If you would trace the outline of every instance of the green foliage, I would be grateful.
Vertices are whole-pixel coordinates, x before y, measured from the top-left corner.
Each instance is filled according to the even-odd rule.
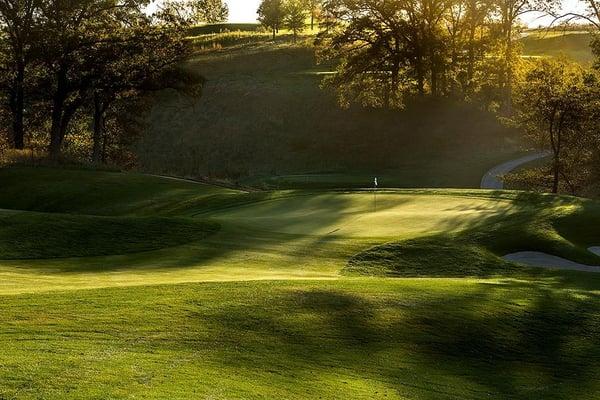
[[[181,5],[166,1],[152,15],[146,12],[146,2],[128,1],[79,0],[66,3],[58,1],[41,2],[33,0],[24,2],[0,1],[0,28],[2,32],[0,47],[3,66],[13,71],[14,77],[2,86],[7,99],[5,109],[10,113],[12,122],[11,143],[15,148],[23,148],[26,126],[29,140],[41,138],[52,157],[58,160],[65,140],[70,134],[77,135],[84,125],[93,125],[91,158],[94,162],[107,161],[106,153],[109,146],[107,127],[117,140],[126,136],[122,122],[119,117],[123,110],[123,104],[139,98],[140,93],[154,89],[157,79],[188,55],[185,35],[189,21],[181,16]]]
[[[229,15],[229,9],[227,4],[222,0],[192,0],[190,4],[195,14],[195,18],[196,22],[202,22],[212,24],[223,22],[227,20]]]
[[[307,13],[306,8],[306,3],[302,0],[286,0],[284,4],[284,11],[285,15],[283,19],[283,26],[293,32],[294,40],[296,40],[298,34],[304,30],[306,26]]]
[[[467,98],[486,96],[488,101],[495,100],[512,84],[511,72],[518,57],[515,41],[517,16],[532,9],[535,3],[527,1],[510,1],[501,3],[474,1],[427,1],[392,2],[380,0],[333,0],[325,2],[321,30],[317,43],[322,59],[339,61],[336,75],[327,78],[326,83],[337,88],[342,106],[347,106],[353,103],[374,107],[401,108],[407,99],[415,95],[452,96]]]
[[[585,185],[598,141],[595,121],[600,112],[598,97],[600,90],[599,78],[595,72],[563,59],[543,59],[529,63],[516,89],[514,104],[517,112],[514,120],[525,132],[534,143],[551,149],[553,155],[552,170],[553,178],[552,189],[554,193],[558,192],[561,181],[565,182],[573,195]]]
[[[262,0],[257,11],[258,17],[259,22],[265,27],[271,30],[273,38],[274,39],[276,34],[282,26],[285,13],[284,4],[283,0]]]

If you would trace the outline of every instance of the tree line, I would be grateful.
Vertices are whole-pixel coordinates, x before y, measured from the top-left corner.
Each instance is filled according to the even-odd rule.
[[[591,23],[593,40],[591,45],[596,58],[600,60],[600,43],[597,34],[600,29],[600,3],[595,0],[587,0],[587,12],[560,14],[561,4],[556,0],[325,0],[319,4],[320,29],[315,43],[318,57],[337,65],[336,73],[326,78],[325,85],[335,89],[342,106],[358,105],[367,107],[402,108],[406,102],[420,98],[452,98],[458,101],[470,101],[497,113],[500,120],[521,130],[532,143],[550,151],[552,160],[549,167],[538,168],[534,178],[538,187],[546,185],[554,192],[565,191],[575,194],[595,180],[600,179],[600,128],[596,125],[600,114],[600,61],[591,67],[582,66],[564,59],[527,59],[522,57],[519,39],[521,34],[520,17],[533,11],[555,17],[555,22],[581,20]]]
[[[519,57],[518,34],[518,17],[533,11],[551,11],[556,5],[554,0],[541,1],[525,0],[418,0],[398,1],[376,0],[326,0],[322,5],[322,28],[317,41],[321,59],[340,61],[337,74],[330,79],[330,84],[340,89],[340,100],[347,105],[352,102],[387,107],[401,107],[405,99],[414,95],[451,96],[470,98],[483,94],[497,104],[509,108],[514,66]]]
[[[167,88],[189,91],[199,90],[203,79],[180,68],[180,63],[190,55],[190,48],[186,38],[189,25],[198,20],[213,22],[226,19],[228,10],[221,0],[198,0],[187,2],[165,2],[150,12],[147,0],[0,0],[0,116],[9,148],[23,149],[28,141],[46,143],[47,152],[53,158],[60,157],[67,135],[78,129],[91,132],[91,159],[95,162],[105,161],[109,127],[114,136],[124,135],[133,122],[124,120],[128,114],[124,111],[145,93]]]
[[[290,30],[293,36],[295,42],[299,34],[306,29],[307,23],[307,19],[310,18],[310,29],[315,30],[315,23],[319,17],[322,6],[322,0],[262,0],[257,11],[259,22],[272,32],[273,40],[280,29],[284,28]]]

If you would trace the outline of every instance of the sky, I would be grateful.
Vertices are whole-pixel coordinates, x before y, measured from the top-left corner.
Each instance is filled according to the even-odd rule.
[[[257,17],[255,13],[261,0],[226,0],[230,11],[229,22],[255,22]],[[540,16],[532,14],[526,15],[523,19],[526,24],[532,27],[536,27],[539,25],[547,25],[552,22],[552,18],[540,18]],[[565,12],[572,11],[581,11],[582,7],[581,0],[563,0],[563,8]]]
[[[258,8],[260,0],[226,0],[229,7],[229,21],[237,23],[238,22],[255,22],[257,17],[256,15],[256,11]]]

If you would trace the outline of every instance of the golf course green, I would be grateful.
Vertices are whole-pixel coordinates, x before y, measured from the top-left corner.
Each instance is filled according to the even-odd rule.
[[[0,301],[0,399],[131,398],[284,399],[374,399],[597,399],[600,379],[600,274],[519,266],[501,257],[515,251],[540,251],[589,265],[600,265],[600,258],[586,249],[600,244],[600,202],[572,197],[508,191],[466,190],[298,190],[249,192],[186,181],[135,174],[73,169],[12,167],[0,170]]]

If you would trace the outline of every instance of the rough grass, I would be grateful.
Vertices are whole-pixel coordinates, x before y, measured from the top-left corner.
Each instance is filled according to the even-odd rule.
[[[375,175],[381,178],[385,187],[477,187],[480,178],[487,169],[518,154],[522,147],[513,133],[500,125],[493,116],[469,106],[435,102],[412,104],[403,112],[387,112],[353,108],[345,110],[339,108],[331,91],[321,89],[322,77],[332,71],[332,65],[317,65],[309,36],[296,45],[291,45],[289,35],[284,34],[272,42],[266,32],[230,30],[224,33],[212,26],[199,28],[192,38],[200,53],[186,65],[208,79],[201,99],[184,98],[174,93],[164,93],[157,97],[156,105],[148,117],[149,131],[136,150],[143,168],[151,171],[186,176],[226,178],[238,182],[274,189],[336,188],[341,186],[354,188],[369,185]],[[526,57],[566,56],[584,63],[592,62],[589,46],[590,34],[582,32],[533,31],[521,39]]]
[[[321,88],[322,77],[333,69],[331,65],[317,65],[309,38],[294,46],[286,39],[255,41],[256,33],[229,33],[215,38],[205,35],[193,40],[207,41],[202,45],[222,47],[216,50],[201,52],[186,65],[208,79],[201,99],[190,99],[168,93],[162,94],[148,117],[149,130],[136,149],[142,167],[150,171],[186,176],[227,177],[235,181],[271,188],[332,188],[343,183],[345,187],[369,186],[374,176],[384,176],[382,184],[391,187],[478,187],[481,176],[490,167],[512,157],[521,150],[514,133],[500,125],[493,116],[473,106],[436,102],[414,103],[403,112],[364,109],[360,108],[340,109],[332,92]],[[232,36],[232,42],[212,44],[216,39],[229,41],[224,35]],[[299,182],[288,175],[305,175]],[[234,35],[244,35],[236,44]],[[339,175],[350,175],[346,180]]]
[[[261,25],[257,23],[216,23],[214,24],[198,25],[190,28],[189,33],[190,36],[197,36],[202,35],[223,33],[234,32],[261,32],[263,29]]]
[[[547,31],[544,30],[531,32],[521,39],[524,55],[532,57],[566,57],[584,64],[590,64],[593,60],[593,55],[590,48],[590,43],[592,39],[592,35],[588,32],[582,31],[571,31],[551,30]]]

